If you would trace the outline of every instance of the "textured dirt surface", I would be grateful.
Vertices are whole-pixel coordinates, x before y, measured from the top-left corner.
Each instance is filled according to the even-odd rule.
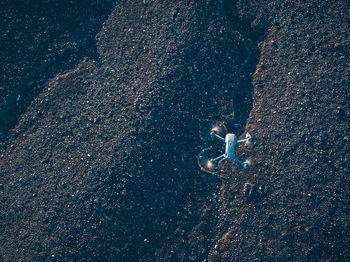
[[[59,1],[42,2],[20,9],[14,4],[2,2],[1,58],[2,74],[0,102],[1,109],[0,188],[0,256],[3,261],[318,261],[349,261],[349,117],[349,5],[347,1],[304,2],[300,1],[195,1],[191,0],[165,1],[142,1],[95,2],[90,6],[74,1],[64,4]],[[243,136],[247,131],[255,137],[255,148],[248,150],[237,148],[237,157],[252,159],[252,164],[245,172],[234,162],[225,161],[221,171],[214,175],[203,173],[197,165],[196,156],[205,145],[198,135],[203,119],[224,120],[230,131]]]

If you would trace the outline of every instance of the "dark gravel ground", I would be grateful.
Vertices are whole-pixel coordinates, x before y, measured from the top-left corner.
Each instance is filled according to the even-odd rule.
[[[1,1],[1,58],[2,74],[0,102],[1,109],[0,180],[0,255],[3,261],[327,261],[349,261],[349,256],[349,99],[349,3],[345,1],[304,2],[292,1],[158,1],[94,1],[91,6],[79,1],[34,1],[19,8],[19,4]],[[253,164],[243,172],[236,163],[226,161],[217,175],[202,173],[196,164],[196,154],[205,146],[198,135],[203,118],[225,121],[230,131],[240,135],[249,132],[255,137],[255,147],[250,150],[237,149],[239,158],[251,157]]]
[[[34,98],[40,93],[45,82],[59,73],[75,67],[86,56],[95,60],[99,58],[94,39],[114,6],[115,2],[111,0],[99,1],[70,1],[54,0],[50,1],[42,0],[22,1],[14,0],[2,0],[0,4],[0,60],[1,72],[0,95],[0,141],[5,140],[9,130],[17,124],[19,116],[23,113]]]

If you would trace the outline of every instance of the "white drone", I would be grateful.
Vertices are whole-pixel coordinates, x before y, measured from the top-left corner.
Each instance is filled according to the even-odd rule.
[[[232,133],[227,133],[227,129],[225,125],[218,121],[209,121],[205,128],[206,130],[202,130],[202,138],[208,142],[220,142],[224,143],[224,154],[220,154],[220,150],[213,147],[206,148],[201,151],[198,156],[197,159],[198,164],[202,170],[208,173],[215,173],[219,171],[219,166],[222,160],[235,160],[240,164],[243,169],[247,168],[247,167],[250,162],[249,159],[243,162],[238,159],[234,154],[235,152],[236,144],[245,143],[246,147],[252,144],[252,136],[247,132],[244,139],[238,140],[236,135]],[[207,133],[203,134],[203,131]]]

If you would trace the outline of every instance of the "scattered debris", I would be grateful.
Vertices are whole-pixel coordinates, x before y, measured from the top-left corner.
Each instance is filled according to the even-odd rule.
[[[255,188],[255,187],[252,183],[248,182],[246,182],[243,188],[243,192],[244,196],[249,198],[250,197],[251,197]]]

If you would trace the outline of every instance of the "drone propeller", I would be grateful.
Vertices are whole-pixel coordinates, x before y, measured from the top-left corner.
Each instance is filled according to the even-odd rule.
[[[251,166],[253,165],[253,162],[251,158],[250,157],[248,158],[243,162],[244,168],[248,168],[246,167]]]
[[[210,147],[210,148],[203,149],[199,154],[198,153],[197,160],[198,164],[202,170],[208,173],[215,173],[219,172],[219,168],[222,160],[224,159],[224,155],[221,153],[216,149]]]
[[[211,144],[220,142],[220,143],[224,142],[224,139],[227,133],[227,129],[225,125],[222,122],[214,120],[206,120],[201,123],[200,130],[200,136],[206,143]]]

